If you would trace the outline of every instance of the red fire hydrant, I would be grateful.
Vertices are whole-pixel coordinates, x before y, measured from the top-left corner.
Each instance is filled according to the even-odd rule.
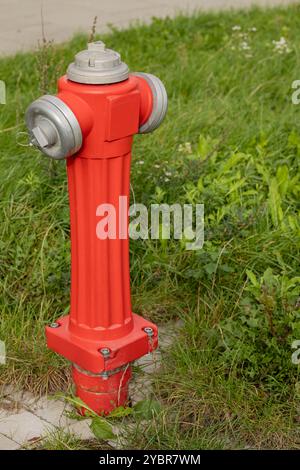
[[[129,74],[127,65],[121,61],[119,54],[106,48],[101,41],[88,44],[88,49],[77,54],[74,62],[68,68],[66,76],[61,77],[58,82],[58,92],[56,96],[45,95],[32,103],[26,113],[26,120],[32,143],[45,154],[55,159],[67,158],[67,167],[70,209],[71,235],[71,301],[70,314],[61,318],[46,328],[47,346],[71,361],[76,393],[88,406],[98,413],[108,413],[115,408],[128,402],[128,384],[131,377],[131,365],[134,360],[156,349],[158,340],[157,326],[132,312],[130,293],[128,218],[131,149],[134,134],[151,132],[159,126],[165,116],[167,108],[167,97],[165,89],[160,80],[152,75],[139,73]],[[116,237],[99,237],[96,232],[99,221],[98,206],[109,203],[116,209]],[[127,196],[127,201],[125,207],[119,207],[119,196]]]

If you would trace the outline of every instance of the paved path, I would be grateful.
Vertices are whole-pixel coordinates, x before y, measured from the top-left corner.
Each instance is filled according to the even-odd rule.
[[[150,0],[54,0],[48,1],[44,0],[0,0],[0,55],[8,55],[20,50],[26,50],[36,47],[38,41],[41,37],[41,9],[43,4],[43,12],[45,31],[47,39],[54,39],[57,43],[69,39],[76,31],[90,32],[94,16],[98,15],[98,24],[97,31],[106,31],[108,22],[120,27],[125,27],[134,20],[149,21],[152,16],[160,16],[173,15],[180,10],[191,12],[195,9],[215,9],[235,7],[248,7],[254,4],[265,6],[294,3],[300,0]]]

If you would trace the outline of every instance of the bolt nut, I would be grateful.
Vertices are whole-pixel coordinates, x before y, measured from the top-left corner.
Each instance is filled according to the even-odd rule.
[[[49,327],[52,328],[56,328],[60,327],[60,324],[56,322],[54,322],[50,324]]]
[[[100,351],[100,352],[104,358],[106,358],[110,356],[110,352],[111,352],[109,348],[103,347],[105,348],[101,348]]]
[[[154,332],[152,328],[150,327],[145,327],[144,330],[147,335],[151,337],[154,335]]]

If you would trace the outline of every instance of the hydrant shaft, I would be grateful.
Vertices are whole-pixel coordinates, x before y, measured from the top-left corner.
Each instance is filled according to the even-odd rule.
[[[70,201],[71,235],[71,257],[72,261],[71,278],[71,297],[70,328],[74,333],[84,331],[91,337],[102,338],[116,338],[127,333],[132,325],[132,319],[130,293],[128,230],[128,211],[130,164],[131,157],[129,153],[120,157],[95,159],[81,158],[80,154],[74,158],[68,159],[67,167]],[[115,219],[110,222],[115,233],[110,233],[111,238],[100,239],[97,235],[97,223],[101,223],[101,216],[105,216],[105,208],[109,205],[115,212]],[[122,202],[127,204],[123,207],[119,207],[119,198],[122,194]],[[121,230],[125,236],[122,240],[118,235]],[[99,207],[103,212],[97,213]]]

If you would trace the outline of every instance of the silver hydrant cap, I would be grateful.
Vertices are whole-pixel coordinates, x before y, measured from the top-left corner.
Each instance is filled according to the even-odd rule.
[[[128,79],[129,74],[129,70],[127,65],[121,61],[120,54],[112,50],[106,48],[104,43],[101,41],[97,41],[88,44],[88,49],[80,52],[75,55],[75,61],[68,66],[67,73],[67,78],[72,81],[85,84],[108,84],[120,82]]]

